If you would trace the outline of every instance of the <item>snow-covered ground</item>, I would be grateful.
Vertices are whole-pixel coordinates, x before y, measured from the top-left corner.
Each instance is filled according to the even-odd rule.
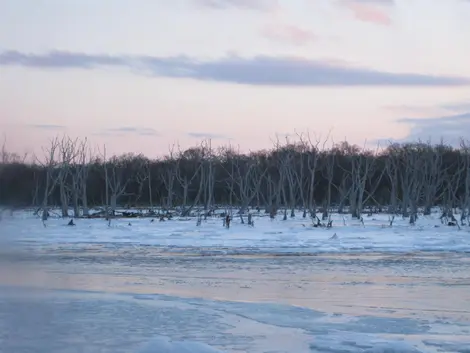
[[[280,216],[278,220],[272,220],[267,217],[255,217],[255,226],[251,227],[246,224],[241,224],[238,218],[234,219],[229,230],[223,227],[221,217],[210,218],[197,227],[195,218],[177,219],[161,222],[148,219],[117,219],[112,221],[111,226],[104,220],[94,219],[80,219],[75,221],[76,226],[70,227],[66,226],[68,220],[50,218],[45,228],[38,218],[26,213],[20,213],[10,217],[6,217],[1,222],[3,236],[14,240],[35,243],[102,243],[117,244],[126,243],[157,246],[167,250],[188,251],[218,250],[229,253],[254,252],[308,252],[312,253],[331,252],[393,252],[438,251],[470,252],[470,227],[459,228],[442,225],[436,214],[428,217],[421,217],[416,226],[409,226],[408,220],[397,217],[390,228],[388,215],[374,215],[370,217],[364,217],[364,226],[357,220],[351,220],[349,216],[333,215],[333,229],[313,228],[311,220],[299,217],[282,221]]]
[[[0,220],[0,238],[3,242],[0,253],[0,353],[73,353],[77,352],[176,353],[248,352],[253,353],[438,353],[469,353],[470,346],[470,228],[443,227],[438,219],[421,217],[414,228],[398,217],[391,228],[387,216],[379,215],[364,218],[365,226],[356,221],[336,216],[332,230],[312,228],[309,221],[301,218],[272,221],[268,218],[255,218],[255,228],[240,224],[236,218],[230,229],[223,228],[221,219],[210,219],[197,228],[194,219],[152,222],[148,219],[114,220],[110,228],[104,220],[75,220],[76,226],[66,226],[67,220],[50,218],[45,228],[40,220],[26,213],[20,213]]]

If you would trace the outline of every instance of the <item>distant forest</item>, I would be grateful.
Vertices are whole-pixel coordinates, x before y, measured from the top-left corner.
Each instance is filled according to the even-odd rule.
[[[94,155],[87,140],[72,139],[68,137],[55,137],[44,149],[44,154],[30,162],[7,150],[7,145],[2,148],[0,171],[0,204],[6,207],[31,207],[45,211],[52,207],[59,207],[63,216],[88,216],[92,207],[105,207],[112,212],[118,207],[162,208],[166,210],[178,210],[183,215],[190,215],[197,209],[209,213],[217,206],[231,207],[244,214],[254,208],[274,215],[281,210],[285,217],[295,216],[295,212],[302,210],[303,217],[320,215],[325,219],[333,209],[337,212],[347,212],[358,218],[372,208],[376,211],[404,215],[413,223],[419,211],[429,214],[433,206],[441,206],[443,213],[453,218],[452,210],[457,207],[461,209],[461,223],[465,222],[470,209],[470,145],[463,141],[458,149],[444,144],[416,143],[393,144],[377,150],[363,148],[343,142],[332,145],[326,141],[314,140],[308,135],[300,135],[295,141],[276,142],[272,149],[243,154],[232,147],[212,147],[210,139],[184,151],[174,149],[160,159],[150,159],[142,155],[127,154],[119,156],[108,156],[104,147]]]

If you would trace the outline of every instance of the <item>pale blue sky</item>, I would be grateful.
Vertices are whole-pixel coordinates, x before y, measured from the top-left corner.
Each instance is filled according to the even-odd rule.
[[[143,152],[152,156],[165,153],[169,144],[178,141],[184,147],[194,144],[204,136],[213,137],[214,144],[238,143],[243,149],[269,148],[275,134],[287,134],[307,130],[325,135],[331,130],[335,140],[347,138],[350,142],[363,144],[365,140],[443,137],[451,140],[470,131],[470,0],[113,0],[0,0],[0,131],[4,131],[11,149],[18,151],[38,151],[50,136],[65,133],[89,138],[95,145],[106,143],[113,152]]]

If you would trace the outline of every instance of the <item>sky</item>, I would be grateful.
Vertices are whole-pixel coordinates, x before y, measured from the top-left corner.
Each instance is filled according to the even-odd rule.
[[[245,151],[271,148],[276,140],[307,133],[334,142],[345,140],[358,145],[406,141],[426,140],[456,143],[470,134],[470,0],[94,0],[0,0],[0,132],[6,138],[8,150],[39,155],[52,137],[66,134],[73,137],[87,138],[93,146],[106,146],[110,153],[142,153],[151,157],[167,154],[171,148],[185,149],[209,138],[214,146],[227,145],[238,146]]]

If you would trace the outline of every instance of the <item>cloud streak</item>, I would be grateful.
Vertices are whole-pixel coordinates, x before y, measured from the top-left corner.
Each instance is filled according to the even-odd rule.
[[[65,130],[66,128],[67,127],[62,125],[48,124],[32,124],[27,126],[35,129],[46,130]]]
[[[357,20],[385,26],[391,25],[392,21],[388,9],[380,5],[394,5],[394,0],[343,0],[342,2],[345,7],[349,9]]]
[[[199,6],[212,9],[221,10],[233,8],[264,11],[270,11],[278,6],[277,0],[192,0]]]
[[[261,29],[261,33],[265,38],[282,43],[285,43],[295,45],[304,45],[310,43],[316,39],[316,36],[310,31],[294,25],[288,25],[274,24],[272,25],[267,25]]]
[[[59,51],[55,51],[44,54],[27,54],[15,51],[0,52],[0,66],[21,66],[30,68],[49,69],[97,69],[105,67],[118,67],[128,69],[132,72],[150,76],[173,78],[187,78],[196,80],[253,85],[278,86],[461,86],[470,84],[470,79],[465,77],[442,76],[405,73],[393,73],[366,68],[354,67],[332,61],[312,60],[288,57],[272,56],[259,56],[251,58],[245,58],[237,56],[228,56],[220,59],[203,61],[187,56],[172,57],[99,55]]]
[[[150,136],[157,136],[158,132],[152,128],[126,126],[123,127],[119,127],[115,128],[104,129],[94,135],[109,136],[120,136],[127,135]]]
[[[199,139],[229,139],[229,137],[221,134],[212,133],[208,132],[191,132],[187,133],[187,135],[192,138]]]

